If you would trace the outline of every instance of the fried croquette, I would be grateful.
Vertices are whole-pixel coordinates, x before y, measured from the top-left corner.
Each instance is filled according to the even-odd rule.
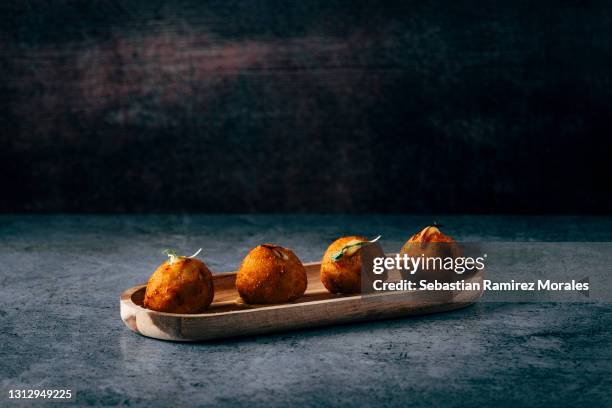
[[[204,311],[212,302],[214,295],[213,279],[210,271],[206,265],[201,261],[192,257],[181,257],[171,254],[169,260],[161,264],[151,276],[147,284],[144,301],[144,306],[150,309],[163,312],[192,314]]]
[[[291,301],[303,295],[307,286],[307,276],[306,271],[301,261],[291,250],[275,244],[264,244],[252,249],[242,262],[236,278],[236,287],[240,295],[247,303],[256,304],[271,304]]]
[[[368,241],[365,237],[359,236],[348,236],[337,239],[329,246],[326,251],[321,262],[320,277],[322,283],[331,293],[353,294],[362,292],[362,276],[367,276],[369,282],[373,278],[371,267],[371,261],[374,256],[381,257],[385,257],[382,249],[378,244],[372,245],[376,240]],[[363,257],[368,250],[368,256]]]
[[[454,239],[440,231],[439,226],[428,226],[412,236],[404,245],[400,251],[400,255],[406,254],[411,257],[440,258],[444,259],[448,257],[455,258],[460,256],[459,248]],[[456,277],[453,271],[433,267],[428,269],[422,268],[415,272],[401,271],[402,275],[405,279],[411,279],[415,280],[422,279],[430,280],[451,281]]]

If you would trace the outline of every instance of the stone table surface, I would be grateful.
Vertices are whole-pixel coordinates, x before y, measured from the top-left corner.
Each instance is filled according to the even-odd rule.
[[[151,215],[143,216],[27,216],[5,215],[0,217],[0,362],[1,406],[12,406],[5,391],[11,388],[71,388],[76,390],[77,405],[182,406],[325,406],[329,405],[434,406],[612,406],[612,304],[603,302],[575,303],[481,303],[450,313],[195,344],[166,342],[142,337],[128,330],[119,317],[119,294],[126,288],[143,282],[164,258],[159,251],[170,246],[186,253],[204,247],[203,258],[214,272],[234,270],[250,247],[269,240],[292,248],[304,262],[318,260],[326,247],[337,236],[357,233],[372,236],[383,234],[385,251],[396,251],[411,234],[433,221],[429,216]],[[612,241],[612,217],[551,217],[445,216],[436,218],[445,224],[448,233],[462,240],[511,241]]]

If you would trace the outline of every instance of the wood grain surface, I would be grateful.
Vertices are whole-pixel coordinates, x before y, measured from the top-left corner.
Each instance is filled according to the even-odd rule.
[[[276,305],[249,305],[242,300],[234,287],[236,272],[223,273],[214,275],[215,296],[212,305],[202,314],[181,314],[157,312],[143,307],[143,301],[146,285],[141,285],[128,289],[121,295],[120,304],[121,318],[130,329],[145,336],[164,340],[183,341],[199,341],[241,336],[263,334],[283,331],[364,321],[429,314],[453,310],[468,306],[481,296],[482,291],[474,291],[410,294],[403,292],[386,292],[363,296],[359,295],[342,295],[329,293],[320,281],[320,262],[304,264],[308,277],[308,287],[306,293],[294,302]],[[468,277],[465,281],[479,281],[483,278],[481,273]],[[397,271],[390,271],[389,280],[396,280],[401,277]]]

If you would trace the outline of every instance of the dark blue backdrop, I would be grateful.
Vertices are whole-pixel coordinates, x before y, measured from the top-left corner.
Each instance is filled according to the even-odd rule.
[[[609,213],[612,206],[608,139],[612,129],[612,5],[603,1],[538,1],[442,2],[420,1],[182,1],[13,1],[0,4],[0,173],[3,179],[0,212],[70,212],[177,211],[253,212],[384,212]]]

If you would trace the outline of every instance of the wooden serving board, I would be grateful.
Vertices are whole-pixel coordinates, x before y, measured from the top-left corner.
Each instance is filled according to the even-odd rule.
[[[267,333],[322,326],[444,312],[468,306],[482,295],[482,291],[445,292],[439,296],[430,292],[423,293],[387,292],[364,296],[358,295],[342,295],[329,293],[320,281],[320,263],[304,263],[308,278],[308,287],[305,295],[293,302],[275,305],[250,305],[243,302],[235,288],[236,272],[213,274],[215,294],[213,304],[202,314],[181,314],[158,312],[143,307],[143,301],[146,285],[135,286],[122,293],[120,301],[121,317],[125,324],[132,330],[145,336],[164,340],[181,341],[198,341]],[[390,271],[388,281],[397,280],[400,276],[397,271]],[[482,273],[464,279],[470,281],[482,281]]]

